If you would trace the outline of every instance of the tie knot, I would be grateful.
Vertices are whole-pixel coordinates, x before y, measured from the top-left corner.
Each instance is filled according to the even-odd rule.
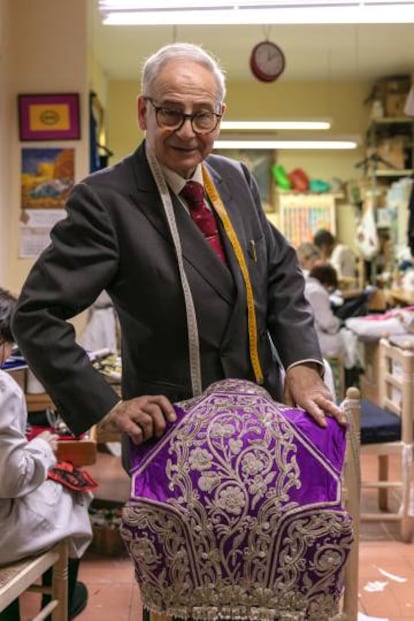
[[[188,181],[184,187],[181,191],[181,194],[188,204],[190,208],[198,206],[204,202],[204,191],[203,186],[199,183],[195,181]]]

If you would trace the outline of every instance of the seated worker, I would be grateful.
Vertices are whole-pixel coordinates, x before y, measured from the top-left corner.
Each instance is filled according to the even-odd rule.
[[[332,264],[336,271],[339,279],[345,278],[343,279],[355,278],[356,270],[356,257],[352,250],[347,246],[343,244],[337,243],[335,238],[327,229],[320,229],[314,234],[313,242],[319,250],[322,260],[326,261]]]
[[[315,325],[323,357],[324,356],[335,356],[344,354],[344,347],[341,335],[339,331],[341,327],[341,321],[333,312],[331,304],[330,295],[337,289],[338,281],[336,270],[328,263],[319,262],[310,270],[305,287],[305,296],[312,307],[315,319]]]
[[[355,378],[355,368],[358,362],[357,349],[357,337],[348,329],[343,326],[342,319],[334,314],[332,307],[331,294],[337,289],[338,281],[336,270],[328,263],[318,262],[311,270],[305,284],[305,296],[313,309],[315,325],[323,357],[330,357],[343,356],[344,360],[346,385],[352,385]]]
[[[88,596],[86,586],[77,580],[79,561],[90,542],[92,537],[88,508],[91,498],[90,492],[74,492],[48,477],[49,470],[57,463],[55,453],[57,436],[45,430],[29,442],[26,437],[27,415],[24,394],[13,378],[1,368],[11,353],[14,341],[10,328],[10,320],[15,304],[14,296],[0,287],[0,471],[3,475],[0,480],[0,565],[8,564],[50,548],[67,536],[69,543],[68,618],[73,619],[86,607]],[[0,613],[0,621],[19,621],[20,617],[18,598]],[[44,574],[44,584],[50,584],[51,571]],[[48,602],[49,596],[44,596],[44,603]]]
[[[304,274],[305,278],[309,275],[309,271],[312,269],[316,262],[321,259],[321,255],[318,247],[314,244],[310,242],[304,242],[300,244],[296,250],[300,266]]]

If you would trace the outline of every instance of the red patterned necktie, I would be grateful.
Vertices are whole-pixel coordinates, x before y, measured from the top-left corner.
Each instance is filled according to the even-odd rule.
[[[204,190],[202,185],[195,181],[188,181],[180,193],[185,200],[189,208],[190,214],[192,219],[204,235],[210,245],[222,262],[226,264],[226,258],[220,238],[216,220],[214,213],[207,207],[204,201]]]

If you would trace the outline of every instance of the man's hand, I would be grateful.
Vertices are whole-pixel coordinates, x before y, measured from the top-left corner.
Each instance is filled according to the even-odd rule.
[[[334,397],[323,381],[318,370],[314,364],[304,363],[289,368],[286,374],[284,390],[284,404],[295,407],[298,406],[307,411],[318,423],[322,427],[327,427],[326,416],[331,416],[337,419],[341,425],[346,425],[347,420],[344,412],[334,403]]]
[[[126,433],[134,443],[138,445],[154,436],[158,438],[162,436],[166,428],[166,422],[176,422],[176,415],[173,406],[165,396],[159,395],[154,396],[141,396],[126,401],[122,401],[113,408],[104,418],[100,424],[103,430],[111,432],[119,432]]]

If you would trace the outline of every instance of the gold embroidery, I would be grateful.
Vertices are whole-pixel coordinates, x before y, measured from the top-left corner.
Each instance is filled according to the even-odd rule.
[[[155,481],[157,486],[162,486],[168,501],[161,502],[142,497],[130,500],[124,511],[122,534],[136,567],[144,605],[150,609],[184,619],[204,620],[233,619],[256,621],[329,621],[337,615],[340,587],[337,583],[339,572],[346,560],[352,541],[351,518],[340,507],[340,475],[297,431],[280,412],[264,390],[249,383],[230,379],[214,385],[200,398],[191,400],[192,415],[179,421],[169,440],[165,479]],[[319,470],[332,479],[336,488],[336,499],[330,503],[313,500],[304,505],[295,500],[295,492],[301,489],[301,474],[297,458],[298,447],[305,444]],[[141,468],[133,477],[132,489],[140,485]],[[237,417],[235,410],[241,407],[246,415]],[[151,464],[151,455],[145,464]]]

